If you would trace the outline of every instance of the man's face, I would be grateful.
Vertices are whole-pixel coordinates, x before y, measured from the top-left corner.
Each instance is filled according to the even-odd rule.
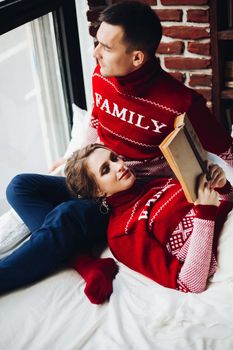
[[[97,38],[98,44],[94,51],[94,56],[98,61],[101,68],[101,74],[105,76],[116,76],[114,77],[124,76],[130,73],[139,67],[134,65],[135,57],[135,51],[127,53],[127,44],[123,40],[124,33],[122,27],[118,25],[112,25],[102,21],[97,33]]]

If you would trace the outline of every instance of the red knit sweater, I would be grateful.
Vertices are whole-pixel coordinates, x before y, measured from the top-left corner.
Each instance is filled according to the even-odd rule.
[[[161,158],[161,153],[157,145],[173,130],[174,120],[176,116],[184,112],[187,112],[192,123],[197,132],[204,147],[208,151],[220,155],[225,152],[224,157],[231,161],[233,157],[230,148],[232,140],[228,134],[215,120],[206,106],[206,102],[202,96],[191,90],[162,70],[155,57],[148,61],[139,69],[124,77],[117,78],[113,77],[105,77],[101,75],[99,66],[97,66],[93,75],[93,83],[94,105],[92,114],[91,125],[97,129],[100,140],[106,145],[129,160],[134,161],[133,167],[140,161],[146,162],[157,157]]]
[[[186,201],[182,190],[177,180],[167,179],[156,179],[142,186],[137,183],[130,189],[106,198],[112,209],[108,230],[108,244],[115,257],[130,268],[154,280],[163,286],[188,292],[202,292],[206,287],[208,277],[216,271],[216,261],[212,252],[213,245],[215,221],[220,214],[221,219],[225,218],[229,208],[222,211],[223,203],[220,207],[199,205],[194,206]],[[221,192],[228,193],[231,187],[228,182]]]

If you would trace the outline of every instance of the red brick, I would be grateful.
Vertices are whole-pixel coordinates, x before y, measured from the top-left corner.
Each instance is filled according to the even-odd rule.
[[[182,17],[183,13],[182,10],[173,9],[175,10],[169,9],[160,9],[155,11],[158,16],[159,17],[161,21],[182,21]]]
[[[209,38],[210,36],[209,31],[209,27],[204,27],[184,26],[172,26],[170,27],[163,27],[163,34],[166,36],[174,38],[189,39],[198,39]]]
[[[195,42],[188,42],[187,48],[189,52],[201,55],[205,55],[209,56],[210,54],[210,42],[205,43]]]
[[[206,100],[209,101],[212,99],[212,94],[211,89],[195,89],[195,91],[196,91],[202,95],[203,95]]]
[[[207,10],[188,10],[187,13],[187,21],[190,22],[205,23],[209,22],[209,11]]]
[[[181,41],[172,41],[170,42],[161,42],[158,48],[157,53],[160,54],[181,54],[184,50],[184,43]]]
[[[191,74],[190,76],[189,85],[192,86],[206,86],[211,87],[212,85],[212,77],[211,75],[203,74]]]
[[[210,0],[161,0],[161,4],[164,5],[191,5],[189,6],[196,5],[204,5],[208,4],[208,1]]]
[[[175,56],[177,57],[165,57],[164,59],[165,67],[169,69],[187,70],[200,69],[205,69],[210,67],[211,65],[211,60],[209,59],[202,59],[187,57],[181,57]]]
[[[184,81],[186,77],[187,76],[183,73],[179,72],[167,72],[176,79],[181,82],[185,82]]]

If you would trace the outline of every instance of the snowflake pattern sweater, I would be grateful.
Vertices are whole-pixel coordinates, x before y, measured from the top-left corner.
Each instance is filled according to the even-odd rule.
[[[222,223],[233,204],[226,200],[232,200],[232,191],[229,182],[218,192],[223,194],[224,200],[219,207],[209,205],[199,205],[195,206],[187,202],[179,184],[176,180],[170,179],[157,179],[143,185],[136,183],[128,190],[120,192],[107,198],[108,203],[112,209],[108,229],[108,244],[113,254],[118,260],[134,270],[150,278],[163,286],[187,292],[199,293],[206,289],[208,277],[215,272],[217,265],[213,252],[213,243],[221,226],[216,224],[219,216]]]
[[[165,176],[164,168],[166,163],[158,147],[159,143],[172,131],[175,117],[186,111],[205,149],[218,155],[232,164],[233,160],[231,146],[232,140],[228,133],[219,125],[206,106],[206,102],[202,96],[188,88],[161,69],[155,57],[145,63],[141,68],[124,77],[117,78],[113,77],[105,77],[101,75],[99,66],[96,67],[93,77],[94,108],[92,113],[91,124],[97,130],[100,140],[107,146],[128,159],[130,165],[139,171],[141,167],[146,168],[141,176],[154,175],[160,172]]]

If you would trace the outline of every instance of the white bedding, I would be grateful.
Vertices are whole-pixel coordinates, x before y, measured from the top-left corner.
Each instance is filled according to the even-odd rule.
[[[100,307],[90,303],[83,293],[84,283],[77,273],[70,269],[62,271],[34,285],[9,294],[0,298],[0,349],[13,350],[37,349],[44,350],[64,350],[84,349],[86,350],[99,349],[103,350],[134,349],[142,350],[147,349],[169,350],[208,349],[231,350],[233,346],[233,280],[211,284],[207,291],[198,295],[182,293],[164,288],[120,264],[120,271],[114,281],[114,291],[109,301]]]
[[[231,212],[224,226],[219,245],[219,269],[210,282],[208,290],[201,294],[186,294],[165,288],[119,263],[120,269],[114,281],[114,290],[109,302],[101,306],[92,305],[83,293],[84,283],[81,277],[72,269],[67,269],[57,273],[35,284],[0,297],[0,349],[13,350],[49,350],[71,350],[82,349],[86,350],[99,349],[103,350],[116,349],[134,349],[183,350],[192,349],[233,350],[233,256],[232,252],[233,242],[233,213]],[[15,230],[20,223],[15,218],[5,215],[0,218],[0,231],[3,238],[7,228]],[[8,240],[7,251],[3,253],[5,241],[3,239],[1,248],[3,255],[10,253]],[[102,256],[111,256],[110,250],[106,249]],[[27,234],[27,230],[19,227],[22,234]]]
[[[161,287],[154,282],[120,264],[120,269],[114,281],[114,290],[110,300],[103,305],[99,306],[91,304],[83,293],[84,283],[81,277],[72,269],[67,269],[57,273],[33,285],[0,297],[0,350],[95,350],[116,350],[121,349],[128,350],[132,349],[137,350],[207,350],[233,350],[233,216],[231,212],[223,229],[219,247],[219,269],[212,279],[208,288],[204,293],[196,295],[183,293]],[[6,255],[27,237],[28,232],[12,211],[0,217],[0,256]],[[228,178],[232,181],[233,177],[232,171],[226,167]],[[102,256],[111,256],[111,252],[107,249]]]

